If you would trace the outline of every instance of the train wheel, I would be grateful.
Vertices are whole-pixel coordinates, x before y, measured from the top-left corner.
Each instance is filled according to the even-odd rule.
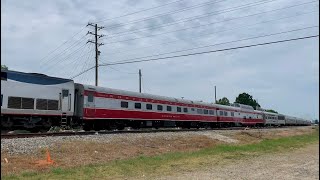
[[[49,117],[48,119],[43,119],[42,121],[42,125],[45,129],[50,128],[53,124],[52,125],[52,121]]]
[[[140,129],[141,127],[141,122],[139,121],[132,121],[131,123],[131,127],[134,129]]]
[[[85,122],[83,126],[83,128],[85,131],[89,131],[93,129],[92,125],[93,126],[94,125],[90,122]]]
[[[14,124],[14,123],[11,119],[10,117],[2,117],[1,120],[1,124],[2,128],[10,130],[11,128],[12,130],[12,128]]]

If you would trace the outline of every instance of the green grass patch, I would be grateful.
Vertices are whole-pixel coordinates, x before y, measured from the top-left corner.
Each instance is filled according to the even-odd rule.
[[[266,140],[261,141],[260,143],[243,145],[219,145],[214,147],[208,148],[193,152],[183,152],[169,153],[151,157],[141,156],[127,160],[117,160],[103,164],[94,164],[71,168],[54,168],[46,173],[40,173],[28,172],[16,175],[2,176],[3,179],[120,179],[136,177],[154,177],[158,175],[169,175],[178,171],[193,171],[202,168],[209,167],[216,164],[220,165],[230,161],[235,161],[238,159],[261,155],[267,153],[277,153],[287,151],[305,146],[306,145],[319,142],[319,130],[318,128],[312,133],[303,135]]]

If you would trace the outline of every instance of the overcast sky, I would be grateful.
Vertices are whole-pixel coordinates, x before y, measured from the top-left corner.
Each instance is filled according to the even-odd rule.
[[[88,22],[96,22],[105,28],[98,32],[107,35],[98,40],[105,45],[99,47],[101,64],[143,57],[153,58],[227,48],[245,45],[313,35],[319,35],[319,19],[319,1],[303,0],[244,0],[240,1],[232,0],[182,0],[172,3],[176,0],[133,0],[99,1],[75,0],[71,1],[61,0],[1,0],[1,63],[6,65],[13,70],[43,73],[54,76],[69,78],[94,65],[94,47],[92,43],[86,44],[87,40],[94,39],[92,35],[85,35],[89,31],[93,31],[92,27],[85,27]],[[308,39],[264,46],[156,61],[99,68],[99,85],[107,87],[134,91],[138,91],[138,70],[142,69],[143,80],[142,87],[144,92],[152,94],[210,102],[214,102],[214,86],[217,85],[217,98],[227,97],[233,103],[240,92],[246,92],[253,96],[263,108],[272,109],[284,114],[314,119],[319,117],[319,38]],[[94,85],[94,69],[74,79],[76,82]],[[231,43],[216,44],[237,40],[288,31],[294,31],[281,34]],[[208,45],[213,45],[208,47],[157,56],[153,55],[183,50]],[[161,7],[136,13],[131,13],[157,6]]]

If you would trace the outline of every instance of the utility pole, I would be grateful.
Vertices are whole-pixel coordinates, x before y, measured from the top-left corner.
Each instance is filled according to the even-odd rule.
[[[141,94],[141,78],[142,76],[141,69],[139,69],[139,91]]]
[[[215,94],[215,105],[217,103],[216,96],[216,86],[214,86]]]
[[[98,27],[98,25],[97,24],[89,23],[88,22],[87,26],[93,26],[95,28],[95,32],[94,33],[89,31],[88,32],[87,34],[90,34],[95,36],[95,41],[89,40],[88,39],[87,43],[91,42],[89,43],[94,43],[95,45],[95,63],[96,61],[95,66],[95,86],[98,86],[98,56],[100,55],[100,51],[98,49],[99,46],[104,45],[103,43],[98,43],[98,39],[106,35],[98,35],[98,30],[100,30],[104,28],[105,27]]]

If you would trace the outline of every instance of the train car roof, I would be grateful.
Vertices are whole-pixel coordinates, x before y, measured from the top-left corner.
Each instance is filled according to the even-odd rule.
[[[212,106],[217,107],[217,104],[211,103],[207,103],[199,101],[195,101],[177,98],[168,97],[164,96],[155,95],[146,93],[142,93],[130,91],[116,89],[104,87],[100,87],[89,85],[85,85],[83,84],[85,90],[93,90],[97,91],[102,92],[114,93],[122,95],[128,95],[136,97],[145,98],[149,98],[153,99],[171,101],[181,103],[192,104],[206,106]]]
[[[1,73],[1,80],[9,80],[27,83],[35,84],[46,85],[59,84],[69,82],[73,82],[73,80],[69,79],[56,77],[44,75],[45,74],[35,73],[29,73],[16,71],[8,70],[3,70],[2,68]]]
[[[80,84],[84,87],[84,90],[93,91],[103,92],[122,95],[126,95],[133,96],[139,98],[147,98],[159,100],[163,100],[177,103],[192,104],[200,106],[204,106],[217,108],[234,110],[248,112],[252,112],[257,113],[252,110],[244,109],[237,107],[223,105],[211,103],[207,103],[199,101],[194,101],[185,99],[175,98],[163,96],[155,95],[146,93],[142,93],[130,91],[116,89],[103,87],[100,87],[89,85]]]

